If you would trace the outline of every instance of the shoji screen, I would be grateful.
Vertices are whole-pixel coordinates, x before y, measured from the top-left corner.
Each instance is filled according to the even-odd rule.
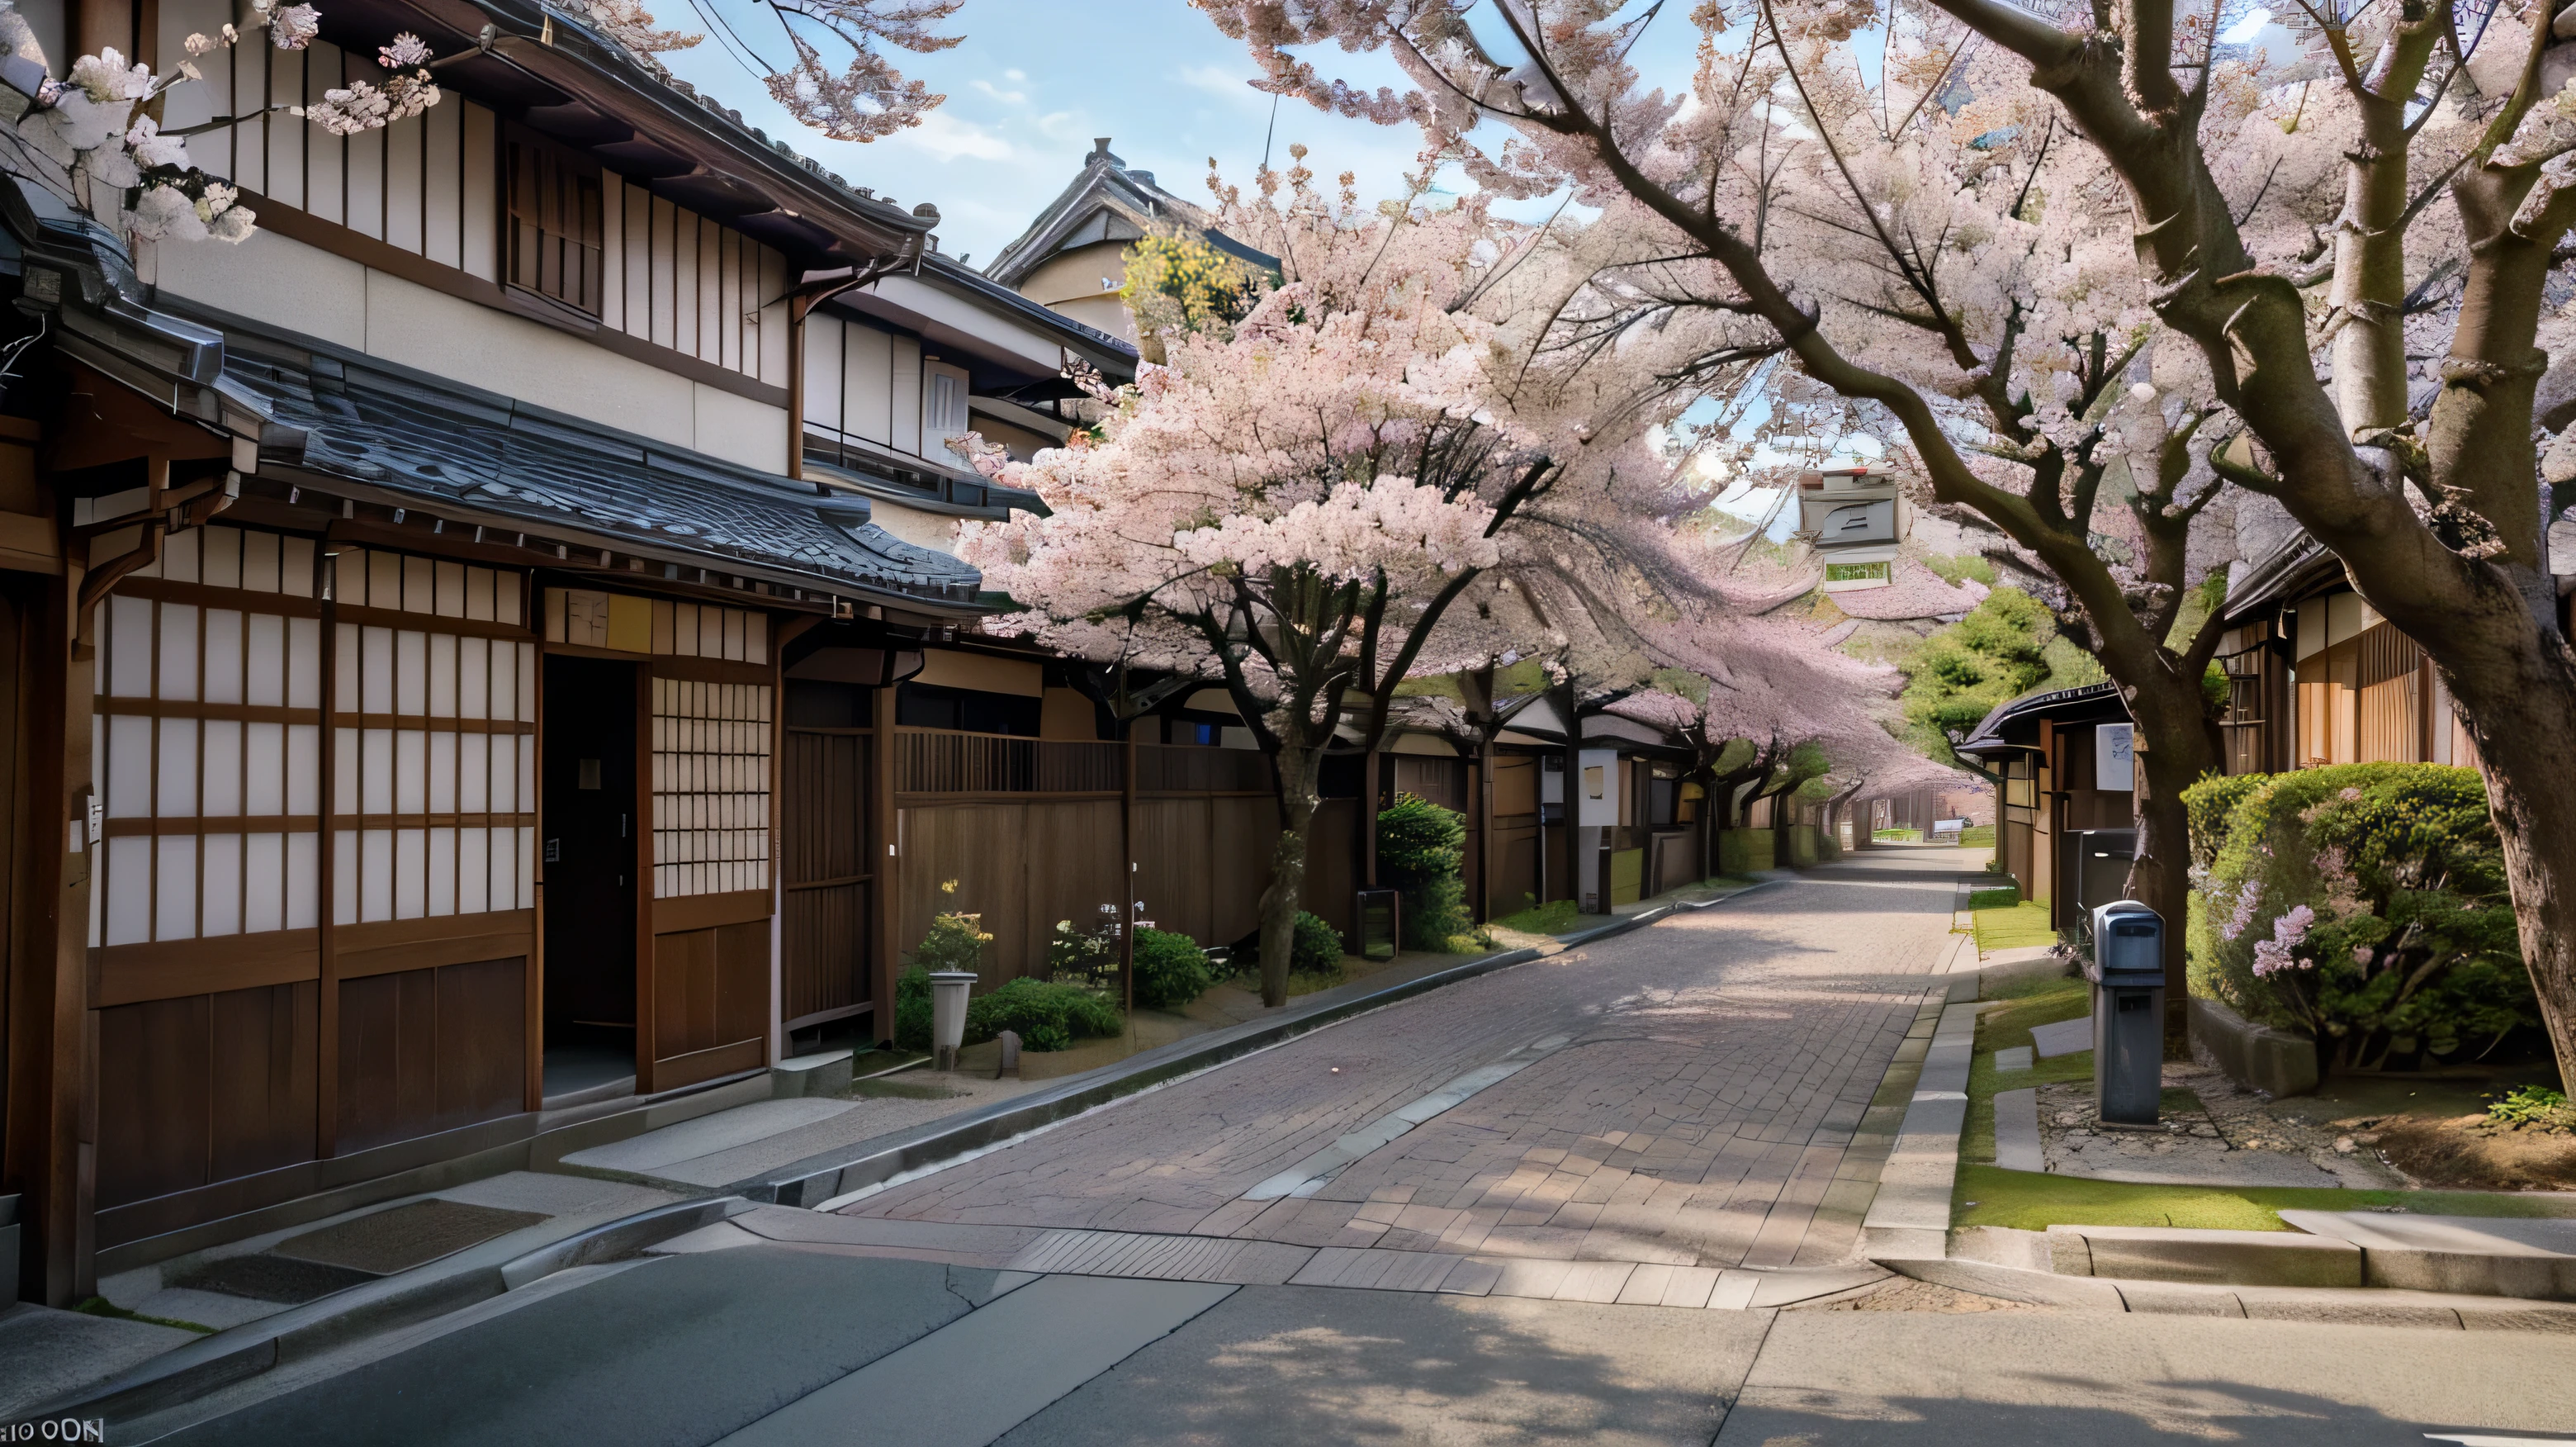
[[[107,820],[91,894],[90,942],[95,948],[312,929],[318,924],[322,673],[313,540],[217,526],[174,534],[160,563],[129,578],[101,606],[95,671],[94,778]],[[106,1003],[158,993],[111,970]]]
[[[768,685],[653,678],[653,800],[655,896],[661,898],[769,889],[769,786],[772,690]]]
[[[334,922],[346,925],[534,908],[536,645],[523,620],[524,574],[388,552],[353,548],[333,559],[333,592],[338,616],[334,641]]]

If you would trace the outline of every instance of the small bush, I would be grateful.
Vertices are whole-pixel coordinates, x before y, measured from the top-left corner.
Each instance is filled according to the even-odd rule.
[[[893,1041],[899,1048],[909,1050],[931,1049],[934,1025],[934,1010],[927,967],[915,964],[903,972],[896,981]]]
[[[983,949],[994,937],[980,930],[980,913],[952,913],[936,915],[923,940],[912,953],[913,962],[929,971],[980,972]]]
[[[1380,870],[1401,893],[1401,933],[1405,948],[1445,950],[1450,939],[1472,928],[1461,877],[1465,838],[1462,815],[1406,792],[1377,816],[1377,847]]]
[[[1117,968],[1117,950],[1115,938],[1106,928],[1079,932],[1071,919],[1056,923],[1049,941],[1047,957],[1047,978],[1097,989],[1104,987]]]
[[[1191,1002],[1214,982],[1206,954],[1188,935],[1147,928],[1137,930],[1134,945],[1134,1001],[1140,1008],[1175,1009]]]
[[[2514,1128],[2534,1127],[2544,1130],[2576,1130],[2576,1110],[2563,1092],[2543,1086],[2527,1085],[2491,1100],[2486,1113],[2489,1122]]]
[[[1291,955],[1291,974],[1339,976],[1346,947],[1340,933],[1325,920],[1311,912],[1301,911],[1296,920]]]
[[[1076,1038],[1118,1034],[1124,1025],[1117,1010],[1103,995],[1074,984],[1019,978],[969,1001],[964,1043],[975,1044],[991,1040],[1006,1030],[1017,1032],[1025,1050],[1041,1052],[1065,1049]]]
[[[1958,842],[1961,847],[1990,847],[1997,843],[1996,826],[1990,825],[1969,825],[1960,832]]]
[[[2472,769],[2423,764],[2355,764],[2264,777],[2238,794],[2209,865],[2193,870],[2196,898],[2187,929],[2193,988],[2260,1022],[2307,1031],[2320,1041],[2320,1064],[2349,1068],[2379,1066],[2392,1056],[2443,1055],[2538,1020],[2483,785]],[[2223,792],[2206,781],[2185,794],[2187,810],[2201,789],[2194,830]]]

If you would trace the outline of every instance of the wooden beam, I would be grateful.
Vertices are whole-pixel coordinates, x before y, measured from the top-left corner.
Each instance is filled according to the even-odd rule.
[[[657,1039],[656,960],[654,925],[654,882],[652,874],[652,676],[649,667],[633,668],[635,753],[631,786],[630,870],[633,883],[636,976],[635,1045],[637,1095],[649,1095],[657,1089],[654,1054]]]
[[[899,942],[900,879],[904,862],[897,853],[894,752],[896,686],[890,683],[872,690],[874,731],[869,743],[870,774],[868,846],[872,852],[873,944],[873,997],[880,1007],[872,1025],[880,1039],[892,1041],[895,1031],[894,983],[898,972]]]

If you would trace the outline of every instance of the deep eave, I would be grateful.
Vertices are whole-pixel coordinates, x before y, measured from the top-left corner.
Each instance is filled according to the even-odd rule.
[[[1968,739],[1954,746],[1954,752],[1990,757],[2037,748],[2038,723],[2045,718],[2064,726],[2128,720],[2129,714],[2115,684],[2101,683],[2029,695],[2000,704],[1985,717]]]

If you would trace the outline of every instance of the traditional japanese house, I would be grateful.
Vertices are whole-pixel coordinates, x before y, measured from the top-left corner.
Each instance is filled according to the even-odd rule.
[[[25,348],[0,406],[0,665],[14,741],[0,778],[12,811],[0,1195],[18,1194],[24,1295],[68,1305],[105,1272],[519,1162],[548,1124],[764,1071],[798,1028],[870,1017],[887,999],[911,893],[897,798],[958,787],[903,720],[907,697],[982,677],[946,652],[990,608],[975,573],[939,549],[955,522],[1032,502],[986,484],[943,445],[971,423],[1019,448],[1059,434],[1069,362],[1124,376],[1133,351],[940,257],[934,212],[853,189],[534,0],[334,4],[309,50],[249,44],[202,58],[209,82],[171,93],[168,126],[322,96],[402,30],[428,38],[446,99],[424,114],[349,137],[278,118],[200,135],[194,156],[239,183],[260,224],[249,241],[128,247],[36,186],[0,187],[0,266]],[[37,30],[174,66],[184,37],[232,18],[219,3],[34,3]]]
[[[2000,798],[1995,801],[1996,857],[2029,899],[2050,902],[2052,923],[2063,929],[2078,925],[2087,907],[2120,899],[2135,822],[2134,727],[2114,685],[2103,683],[2024,696],[1996,707],[1956,749],[2001,776]]]

